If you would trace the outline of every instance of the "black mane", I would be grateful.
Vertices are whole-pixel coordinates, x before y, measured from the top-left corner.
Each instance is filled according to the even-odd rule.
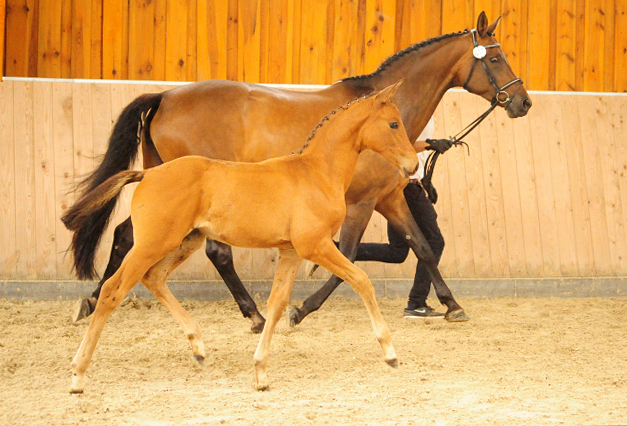
[[[446,39],[463,35],[468,33],[471,31],[466,29],[467,30],[450,33],[434,37],[424,41],[417,43],[398,52],[388,58],[381,63],[377,70],[369,74],[348,77],[339,81],[348,81],[365,79],[376,76],[402,57],[421,48]]]

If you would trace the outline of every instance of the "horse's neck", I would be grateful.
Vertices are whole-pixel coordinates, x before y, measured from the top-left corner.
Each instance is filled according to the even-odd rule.
[[[394,98],[395,103],[399,109],[410,140],[415,140],[424,128],[447,90],[460,84],[456,76],[461,58],[471,49],[472,44],[467,35],[461,35],[438,41],[408,53],[397,59],[382,70],[376,73],[362,82],[355,81],[355,84],[368,84],[375,90],[380,90],[399,80],[404,79]]]
[[[320,173],[319,180],[325,180],[331,186],[342,184],[345,193],[350,185],[360,151],[359,140],[363,123],[367,120],[368,116],[362,108],[368,106],[363,104],[356,104],[348,107],[351,111],[341,110],[330,116],[329,120],[324,122],[318,129],[306,148],[301,152],[302,160],[312,163],[316,171]]]

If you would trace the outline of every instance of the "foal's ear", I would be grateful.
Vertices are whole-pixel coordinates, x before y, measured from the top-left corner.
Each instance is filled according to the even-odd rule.
[[[499,16],[496,21],[489,25],[486,31],[487,35],[492,36],[493,36],[496,29],[500,22],[501,18],[501,16]]]
[[[382,103],[387,103],[391,98],[397,90],[399,86],[404,82],[403,78],[395,83],[387,87],[376,94],[375,99],[376,100],[381,102]]]
[[[477,22],[477,26],[476,28],[478,33],[480,37],[485,37],[487,32],[488,22],[487,17],[484,11],[482,11],[478,18]]]

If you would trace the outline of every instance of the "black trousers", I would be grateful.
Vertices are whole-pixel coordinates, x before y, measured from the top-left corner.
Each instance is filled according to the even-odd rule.
[[[438,264],[444,249],[444,241],[437,222],[437,214],[432,203],[427,197],[423,188],[418,183],[409,183],[404,190],[406,200],[412,215],[431,248]],[[356,261],[378,261],[388,263],[401,263],[406,260],[410,248],[404,237],[400,236],[388,222],[388,237],[389,243],[361,243],[358,248]],[[417,264],[413,285],[409,294],[408,309],[414,309],[426,306],[426,300],[430,290],[431,278],[424,263],[419,260]]]

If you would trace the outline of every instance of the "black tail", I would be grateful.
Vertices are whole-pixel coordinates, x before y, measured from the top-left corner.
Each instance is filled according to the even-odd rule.
[[[100,165],[78,185],[81,195],[78,199],[82,199],[110,177],[131,167],[137,157],[139,149],[138,127],[143,115],[150,110],[144,122],[145,130],[144,134],[145,142],[151,143],[149,125],[161,102],[162,94],[145,94],[138,97],[125,108],[117,119],[110,137],[108,148]],[[117,203],[118,194],[91,215],[80,228],[74,232],[70,249],[74,256],[74,268],[79,279],[94,279],[97,275],[94,263],[96,250]],[[62,220],[69,230],[67,213],[62,216]]]

